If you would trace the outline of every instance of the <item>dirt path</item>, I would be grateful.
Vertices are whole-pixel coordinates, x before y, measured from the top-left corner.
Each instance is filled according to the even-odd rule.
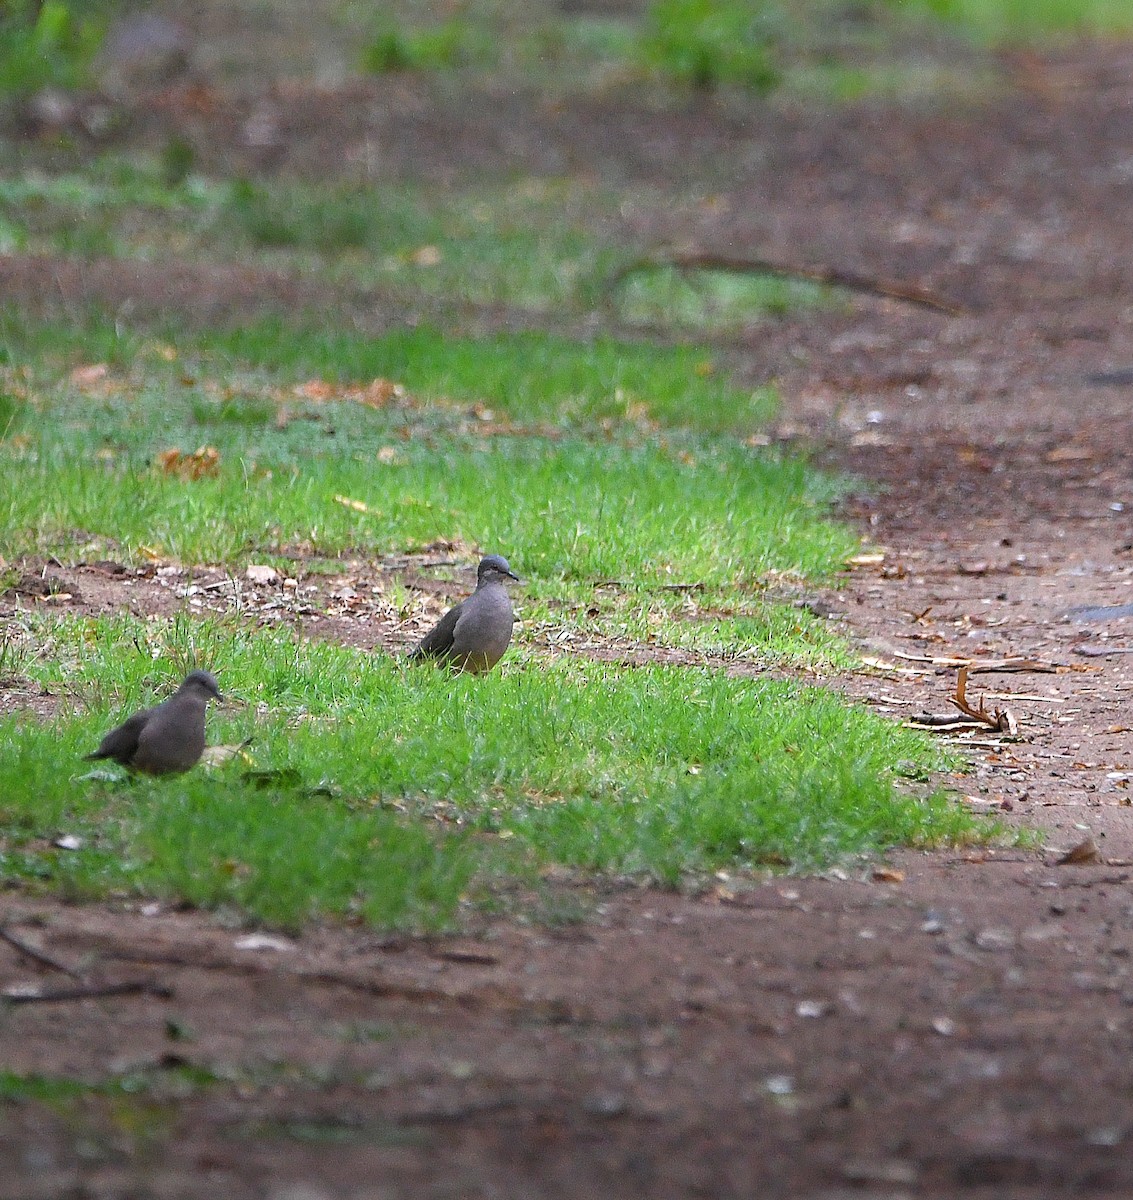
[[[976,773],[958,782],[977,802],[1044,829],[1061,849],[1092,835],[1108,863],[1052,867],[1052,853],[899,856],[903,881],[792,879],[692,899],[646,891],[585,892],[594,919],[556,930],[490,922],[457,940],[407,944],[352,930],[313,930],[297,942],[249,949],[217,919],[126,905],[84,908],[10,900],[6,920],[22,937],[109,980],[151,979],[172,992],[13,1007],[3,1014],[0,1041],[7,1070],[105,1078],[108,1069],[150,1072],[148,1089],[0,1109],[0,1198],[200,1196],[298,1198],[607,1196],[1034,1197],[1133,1194],[1133,1100],[1128,1069],[1133,1042],[1133,824],[1129,815],[1131,659],[1080,652],[1127,645],[1128,618],[1085,621],[1066,614],[1078,607],[1133,603],[1130,388],[1089,377],[1133,365],[1128,209],[1133,110],[1127,51],[1097,49],[1047,65],[1039,86],[985,113],[784,118],[742,135],[767,144],[700,236],[732,251],[783,248],[881,274],[911,276],[980,307],[958,319],[860,299],[848,313],[760,328],[733,354],[752,377],[780,376],[787,401],[781,436],[819,442],[827,459],[886,486],[847,507],[888,557],[852,575],[831,603],[884,668],[839,684],[898,718],[920,709],[945,711],[955,672],[898,656],[1038,656],[1069,668],[1056,674],[979,676],[977,691],[1010,693],[1024,740],[978,753]],[[198,311],[239,294],[238,281],[205,273],[180,281]],[[62,984],[60,976],[0,945],[2,978]],[[12,258],[0,267],[11,292],[41,290],[42,272]],[[106,289],[163,299],[142,268]],[[79,272],[76,293],[90,295],[96,273]],[[687,120],[662,131],[678,150]],[[573,114],[592,133],[596,114]]]

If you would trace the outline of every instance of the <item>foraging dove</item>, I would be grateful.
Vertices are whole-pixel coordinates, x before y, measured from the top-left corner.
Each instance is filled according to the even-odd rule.
[[[449,610],[409,655],[411,660],[436,660],[457,670],[480,673],[491,669],[505,653],[511,639],[514,615],[504,580],[518,580],[505,558],[491,554],[480,561],[477,573],[477,587],[473,594]]]
[[[205,714],[209,698],[223,700],[215,677],[207,671],[194,670],[185,679],[175,694],[163,703],[136,713],[104,737],[99,748],[86,759],[112,759],[129,768],[155,775],[186,772],[198,762],[205,748]]]

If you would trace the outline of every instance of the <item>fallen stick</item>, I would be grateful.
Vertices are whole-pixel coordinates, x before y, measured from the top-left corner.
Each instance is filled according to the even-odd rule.
[[[34,992],[7,994],[2,997],[3,1002],[11,1004],[49,1003],[136,994],[148,994],[164,999],[170,999],[174,993],[170,987],[151,980],[136,980],[113,983],[80,985],[76,987]]]
[[[1059,665],[1045,660],[1019,656],[982,660],[950,656],[919,655],[893,650],[892,656],[901,660],[948,667],[966,667],[971,674],[1001,672],[1005,673],[1016,672],[1059,673]]]
[[[950,700],[962,714],[974,721],[982,722],[992,731],[1016,737],[1018,731],[1018,724],[1016,719],[1008,708],[995,708],[990,714],[986,709],[982,698],[977,708],[970,705],[966,698],[966,689],[969,666],[961,666],[958,672],[955,696]]]
[[[759,274],[801,279],[911,304],[953,316],[967,315],[971,310],[969,306],[917,284],[868,275],[835,267],[777,263],[761,258],[738,258],[706,252],[670,253],[661,252],[624,265],[607,278],[605,288],[608,296],[630,275],[643,271],[670,267],[682,272],[697,271],[717,271],[738,274]]]
[[[0,939],[6,942],[27,958],[57,972],[64,974],[74,980],[79,981],[83,979],[82,974],[65,964],[16,937],[6,926],[0,925]]]

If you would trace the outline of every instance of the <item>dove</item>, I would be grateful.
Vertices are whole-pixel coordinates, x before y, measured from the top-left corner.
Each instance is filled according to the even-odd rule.
[[[504,654],[511,640],[514,616],[505,581],[518,581],[506,559],[498,555],[488,555],[480,561],[477,573],[477,586],[474,592],[447,612],[410,654],[409,659],[417,661],[432,660],[449,666],[458,671],[480,673],[490,670]]]
[[[89,760],[112,759],[133,770],[155,775],[182,773],[193,767],[200,759],[205,748],[205,714],[209,699],[223,700],[214,676],[209,671],[193,670],[184,680],[174,695],[162,703],[136,713],[105,736],[96,751],[84,757]]]

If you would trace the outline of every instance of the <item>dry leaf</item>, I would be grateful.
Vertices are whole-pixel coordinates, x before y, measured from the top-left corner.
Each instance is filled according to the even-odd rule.
[[[383,407],[394,399],[402,399],[406,394],[406,389],[402,384],[383,378],[376,378],[363,389],[354,389],[349,393],[350,398],[369,407],[378,408]]]
[[[438,247],[431,245],[425,245],[416,250],[409,256],[409,260],[413,265],[423,268],[430,268],[439,265],[442,260],[442,254]]]
[[[1078,865],[1099,864],[1105,861],[1092,837],[1087,837],[1054,861],[1056,865]]]
[[[239,744],[207,746],[202,753],[201,761],[205,766],[214,767],[220,766],[238,757],[247,762],[252,761],[244,751],[248,744],[247,740]]]
[[[268,934],[254,933],[239,937],[233,942],[236,949],[257,951],[261,950],[290,951],[295,948],[294,943],[284,938]]]
[[[1044,455],[1044,462],[1051,463],[1078,461],[1092,461],[1095,455],[1092,449],[1082,446],[1066,445],[1055,449]]]
[[[156,464],[164,473],[176,476],[185,480],[198,480],[207,476],[215,476],[219,469],[220,455],[216,448],[211,446],[202,446],[191,454],[187,454],[174,447],[157,454]]]
[[[322,380],[315,379],[295,387],[295,393],[303,398],[315,401],[327,401],[334,398],[336,394],[336,390],[334,386]]]
[[[962,447],[956,451],[957,458],[963,463],[985,471],[990,471],[994,469],[995,461],[991,456],[982,451],[972,447]]]
[[[253,583],[263,585],[275,583],[279,580],[279,574],[274,567],[264,564],[249,564],[245,573],[248,580]]]
[[[75,367],[70,374],[70,382],[75,386],[81,388],[89,388],[105,380],[109,373],[109,366],[104,363],[98,363]]]
[[[362,513],[368,513],[372,511],[368,505],[361,501],[337,494],[335,494],[332,499],[341,505]]]
[[[312,379],[294,389],[295,394],[307,400],[321,403],[338,400],[353,401],[374,408],[385,407],[391,400],[403,398],[406,394],[406,389],[402,384],[382,378],[376,378],[367,385],[354,384],[339,386],[320,379]]]
[[[884,866],[875,868],[872,872],[872,879],[877,882],[897,884],[905,881],[905,873],[899,869]]]

